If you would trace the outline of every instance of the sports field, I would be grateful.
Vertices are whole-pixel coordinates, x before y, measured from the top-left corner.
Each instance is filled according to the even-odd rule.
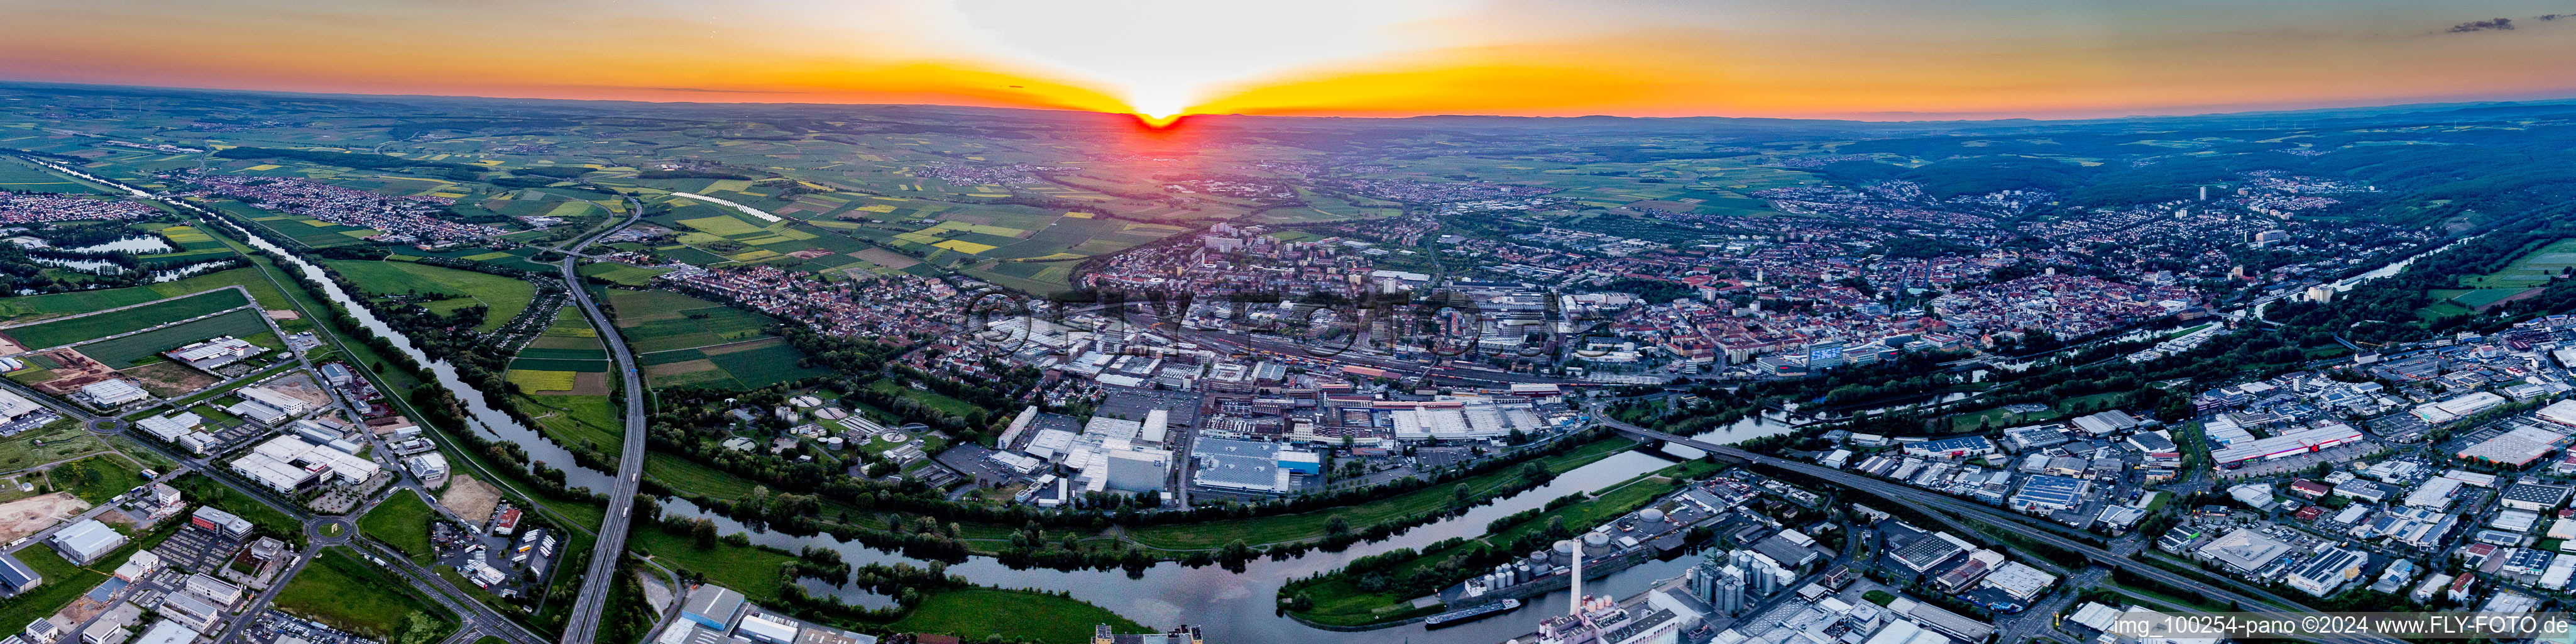
[[[388,296],[412,293],[438,293],[462,296],[444,299],[424,305],[429,310],[443,314],[479,304],[490,309],[477,331],[492,331],[519,315],[534,298],[535,286],[527,281],[483,273],[402,261],[325,260],[325,264],[337,271],[371,295]]]
[[[82,316],[7,329],[5,333],[26,348],[35,349],[78,343],[196,317],[248,304],[239,291],[225,289],[102,314]],[[102,297],[90,299],[88,303],[114,300]]]

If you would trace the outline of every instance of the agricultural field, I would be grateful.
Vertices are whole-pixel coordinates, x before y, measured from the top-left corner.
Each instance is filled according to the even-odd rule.
[[[167,360],[158,353],[220,336],[231,336],[274,349],[284,348],[257,311],[240,310],[206,319],[78,346],[80,352],[111,368],[120,369]]]
[[[2463,278],[2460,286],[2470,289],[2481,290],[2508,289],[2514,291],[2548,285],[2553,279],[2576,273],[2576,239],[2561,239],[2525,254],[2500,271],[2487,275]],[[2476,307],[2489,302],[2460,301],[2465,306]]]
[[[148,267],[173,267],[191,263],[225,258],[238,255],[227,243],[193,226],[155,222],[134,224],[133,229],[161,237],[178,250],[174,252],[147,255],[136,257]]]
[[[70,318],[0,330],[27,350],[67,345],[139,330],[242,306],[249,303],[238,290],[226,290],[178,298],[114,312]],[[114,299],[106,297],[66,298],[65,304],[93,304]]]
[[[422,250],[412,246],[398,246],[387,249],[396,257],[438,257],[479,262],[496,266],[552,274],[560,268],[553,264],[534,261],[531,257],[545,250],[536,246],[523,246],[504,251],[497,251],[482,247],[468,247],[434,251]]]
[[[28,322],[144,303],[162,299],[210,291],[227,286],[243,286],[264,307],[284,308],[289,300],[255,268],[240,268],[193,276],[174,281],[145,286],[0,298],[0,322]]]
[[[766,317],[676,292],[620,290],[609,292],[621,332],[633,349],[651,385],[658,387],[685,385],[749,388],[829,373],[822,369],[797,365],[804,355],[767,331],[773,321]]]
[[[435,313],[446,314],[480,304],[489,308],[484,321],[476,326],[478,331],[492,331],[519,315],[535,298],[535,286],[528,281],[472,271],[433,266],[407,261],[326,260],[324,264],[339,272],[373,297],[434,293],[458,296],[426,303],[422,305]]]
[[[581,266],[577,272],[584,277],[597,277],[623,286],[640,287],[648,285],[653,278],[669,271],[664,269],[642,267],[612,262],[596,262]]]
[[[105,191],[71,177],[50,172],[24,160],[13,157],[0,157],[0,191],[15,192],[80,194],[107,194]]]
[[[199,200],[201,204],[222,210],[250,223],[269,235],[290,239],[305,246],[319,248],[366,244],[365,237],[383,234],[380,230],[329,223],[309,216],[262,209],[236,201],[216,199],[212,200]]]

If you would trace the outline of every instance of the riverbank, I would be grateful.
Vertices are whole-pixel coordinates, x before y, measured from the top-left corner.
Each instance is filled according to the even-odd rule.
[[[1586,493],[1584,500],[1553,507],[1476,538],[1447,540],[1415,553],[1399,550],[1362,560],[1330,573],[1283,585],[1278,598],[1291,618],[1313,627],[1358,630],[1387,628],[1409,624],[1452,607],[1439,603],[1417,604],[1415,599],[1454,581],[1483,567],[1468,564],[1493,557],[1495,552],[1516,553],[1531,550],[1530,544],[1570,538],[1647,506],[1691,480],[1712,475],[1726,466],[1703,459],[1677,463]],[[1640,549],[1587,570],[1586,579],[1606,577],[1652,557],[1650,550]],[[1533,584],[1517,589],[1513,597],[1518,598],[1562,589],[1567,576],[1558,574],[1554,585]]]

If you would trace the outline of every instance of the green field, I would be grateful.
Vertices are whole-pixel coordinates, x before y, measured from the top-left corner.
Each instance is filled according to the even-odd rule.
[[[610,295],[622,334],[635,350],[651,384],[656,387],[687,385],[716,388],[746,389],[829,373],[823,369],[797,365],[804,355],[767,331],[772,319],[686,295],[664,291],[613,290]],[[528,368],[529,361],[524,359],[513,365]]]
[[[174,299],[107,314],[86,316],[45,322],[6,330],[7,335],[30,349],[67,345],[183,320],[241,306],[248,303],[238,291],[224,290],[205,294]]]
[[[91,312],[213,290],[227,286],[243,286],[265,308],[284,308],[288,300],[253,267],[215,272],[147,286],[0,298],[0,321],[27,321],[70,314]]]
[[[0,440],[0,471],[15,471],[82,455],[106,450],[108,446],[84,428],[79,421],[67,419],[54,422],[44,427],[23,432]]]
[[[626,264],[610,262],[596,262],[581,266],[577,272],[584,277],[597,277],[626,286],[643,286],[649,284],[652,278],[668,271],[663,269],[639,267]]]
[[[584,445],[612,456],[623,442],[623,407],[612,405],[606,395],[545,395],[541,396],[512,396],[512,402],[523,412],[535,418],[538,426],[550,439],[565,445]]]
[[[149,482],[140,475],[138,467],[120,458],[105,455],[87,458],[57,466],[45,473],[57,490],[67,491],[84,501],[94,505],[104,504],[114,497]]]
[[[192,501],[222,509],[251,522],[257,532],[280,539],[300,548],[306,541],[304,524],[281,511],[220,483],[201,473],[192,474],[165,480],[179,489]]]
[[[82,194],[106,194],[101,190],[71,177],[53,173],[24,160],[12,157],[0,157],[0,191],[19,192]]]
[[[355,633],[388,641],[399,634],[425,638],[405,641],[439,641],[456,626],[433,612],[438,610],[409,591],[409,585],[340,550],[334,548],[319,555],[288,583],[273,600],[279,609]],[[416,635],[406,619],[414,613],[430,614],[432,623]]]
[[[609,297],[617,312],[616,324],[636,352],[649,352],[717,345],[763,336],[772,322],[768,318],[721,304],[669,291],[614,290]]]
[[[83,345],[77,348],[84,354],[112,368],[123,369],[141,362],[149,362],[146,358],[160,359],[157,353],[220,336],[231,336],[248,340],[256,336],[274,337],[262,315],[254,310],[241,310],[202,320]]]
[[[1512,482],[1520,476],[1516,467],[1462,479],[1453,484],[1437,485],[1391,497],[1336,509],[1246,519],[1213,521],[1192,524],[1143,526],[1128,530],[1128,540],[1146,547],[1163,550],[1211,550],[1238,540],[1253,545],[1293,542],[1324,537],[1326,524],[1335,516],[1344,517],[1356,532],[1387,521],[1403,520],[1453,504],[1454,487],[1466,484],[1475,494],[1487,494]],[[1633,447],[1636,443],[1620,438],[1606,438],[1533,460],[1555,473],[1563,473]]]
[[[2554,276],[2561,275],[2563,271],[2576,270],[2576,239],[2560,239],[2522,256],[2500,271],[2486,275],[2462,278],[2459,284],[2470,289],[2510,289],[2515,291],[2549,284]],[[2461,301],[2464,306],[2477,307],[2493,300],[2482,302]]]
[[[2468,290],[2449,297],[2450,301],[2469,308],[2476,309],[2491,305],[2510,297],[2537,287],[2529,288],[2497,288]],[[2437,295],[2449,291],[2436,291]]]
[[[677,455],[657,451],[649,452],[645,467],[645,476],[663,486],[686,493],[726,500],[734,500],[750,496],[758,484],[742,477],[718,470]]]
[[[476,329],[487,332],[498,328],[524,311],[535,297],[535,286],[528,281],[484,273],[399,261],[327,260],[323,262],[373,296],[392,296],[410,293],[439,293],[460,296],[423,304],[431,311],[442,314],[479,304],[490,308],[484,320]]]
[[[1713,462],[1685,461],[1596,491],[1586,500],[1548,511],[1494,533],[1441,549],[1425,552],[1385,573],[1394,576],[1432,573],[1428,569],[1444,561],[1464,555],[1466,549],[1511,543],[1560,519],[1564,525],[1578,533],[1644,507],[1674,490],[1676,480],[1711,475],[1727,466]],[[1318,623],[1349,626],[1368,624],[1427,614],[1441,608],[1418,609],[1407,607],[1411,597],[1364,590],[1348,575],[1328,575],[1313,581],[1293,584],[1289,588],[1314,600],[1314,606],[1299,616]]]
[[[13,555],[43,578],[42,584],[27,592],[0,600],[0,620],[24,624],[49,616],[109,578],[107,573],[75,566],[62,558],[52,548],[39,546],[22,549]]]
[[[429,534],[430,523],[438,516],[417,494],[400,490],[371,510],[357,522],[363,536],[382,542],[418,560],[425,561],[433,555]]]
[[[900,397],[909,398],[929,407],[955,416],[964,417],[980,409],[973,404],[934,392],[920,390],[897,384],[892,379],[879,379],[869,385],[870,389]]]
[[[1047,644],[1084,644],[1092,641],[1096,624],[1109,624],[1117,634],[1152,633],[1156,631],[1108,610],[1080,600],[1037,592],[974,587],[933,593],[905,617],[889,625],[895,631],[954,635],[962,638],[1037,642]]]
[[[656,527],[639,526],[629,534],[629,547],[650,555],[665,566],[702,574],[709,583],[739,591],[756,603],[777,600],[779,587],[787,581],[780,567],[795,560],[792,556],[756,548],[735,546],[720,542],[708,549],[698,549],[690,538],[671,534]]]

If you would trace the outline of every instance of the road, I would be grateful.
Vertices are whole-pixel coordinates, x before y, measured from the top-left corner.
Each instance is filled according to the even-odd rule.
[[[457,615],[462,623],[461,630],[492,635],[510,644],[545,644],[543,639],[519,624],[485,606],[435,574],[410,563],[408,559],[356,536],[346,518],[317,516],[301,505],[277,499],[267,489],[240,481],[233,474],[203,458],[178,452],[149,439],[138,438],[135,442],[171,461],[196,470],[206,477],[297,521],[310,531],[325,523],[338,523],[351,532],[344,540],[387,566],[408,585]],[[93,432],[105,434],[130,433],[129,426],[118,418],[101,416],[2,379],[0,386],[14,391],[90,428]],[[83,173],[79,176],[124,190],[134,195],[207,214],[203,208],[115,181],[99,179]],[[235,622],[245,621],[261,612],[276,592],[266,592],[241,610]],[[353,418],[360,418],[336,388],[331,388],[333,400]],[[301,555],[306,562],[330,544],[319,538]],[[395,492],[418,488],[416,480],[400,476]],[[239,630],[237,625],[213,644],[232,644]],[[277,579],[271,591],[283,588],[292,579],[292,570]],[[300,367],[311,373],[312,364],[302,352],[295,353]],[[274,320],[262,315],[272,332],[278,331]],[[290,286],[276,283],[273,275],[268,279],[282,292]],[[291,298],[284,305],[302,310]],[[361,515],[367,504],[363,504],[353,516]],[[380,548],[386,556],[367,548]],[[313,311],[303,311],[312,320]]]
[[[608,592],[616,585],[618,566],[631,522],[634,497],[638,492],[645,456],[646,438],[643,386],[633,357],[613,321],[601,312],[576,272],[577,257],[567,256],[561,261],[562,276],[584,314],[610,352],[622,377],[626,405],[624,439],[615,483],[608,495],[608,511],[604,517],[581,589],[574,602],[561,643],[566,644],[593,644],[601,615],[606,608]],[[642,205],[629,196],[629,216],[625,221],[569,245],[568,252],[578,253],[598,238],[612,234],[636,222],[641,217]]]
[[[1924,490],[1808,463],[1772,457],[1729,446],[1702,442],[1688,437],[1656,431],[1596,415],[1606,425],[1630,435],[1689,446],[1741,462],[1771,466],[1811,476],[1914,507],[1949,512],[1963,521],[1979,521],[2022,537],[2081,554],[2099,565],[2112,567],[2174,587],[2198,590],[2212,599],[2228,601],[2248,611],[2271,617],[2293,619],[2319,611],[2262,589],[2246,586],[2231,579],[2221,578],[2237,589],[2213,587],[2200,581],[2062,536],[2053,530],[2032,525],[2037,519]],[[2336,638],[2340,642],[2364,642],[2372,644],[2406,644],[2403,640],[2388,637]],[[1975,531],[1937,513],[1927,513],[1962,532]]]

